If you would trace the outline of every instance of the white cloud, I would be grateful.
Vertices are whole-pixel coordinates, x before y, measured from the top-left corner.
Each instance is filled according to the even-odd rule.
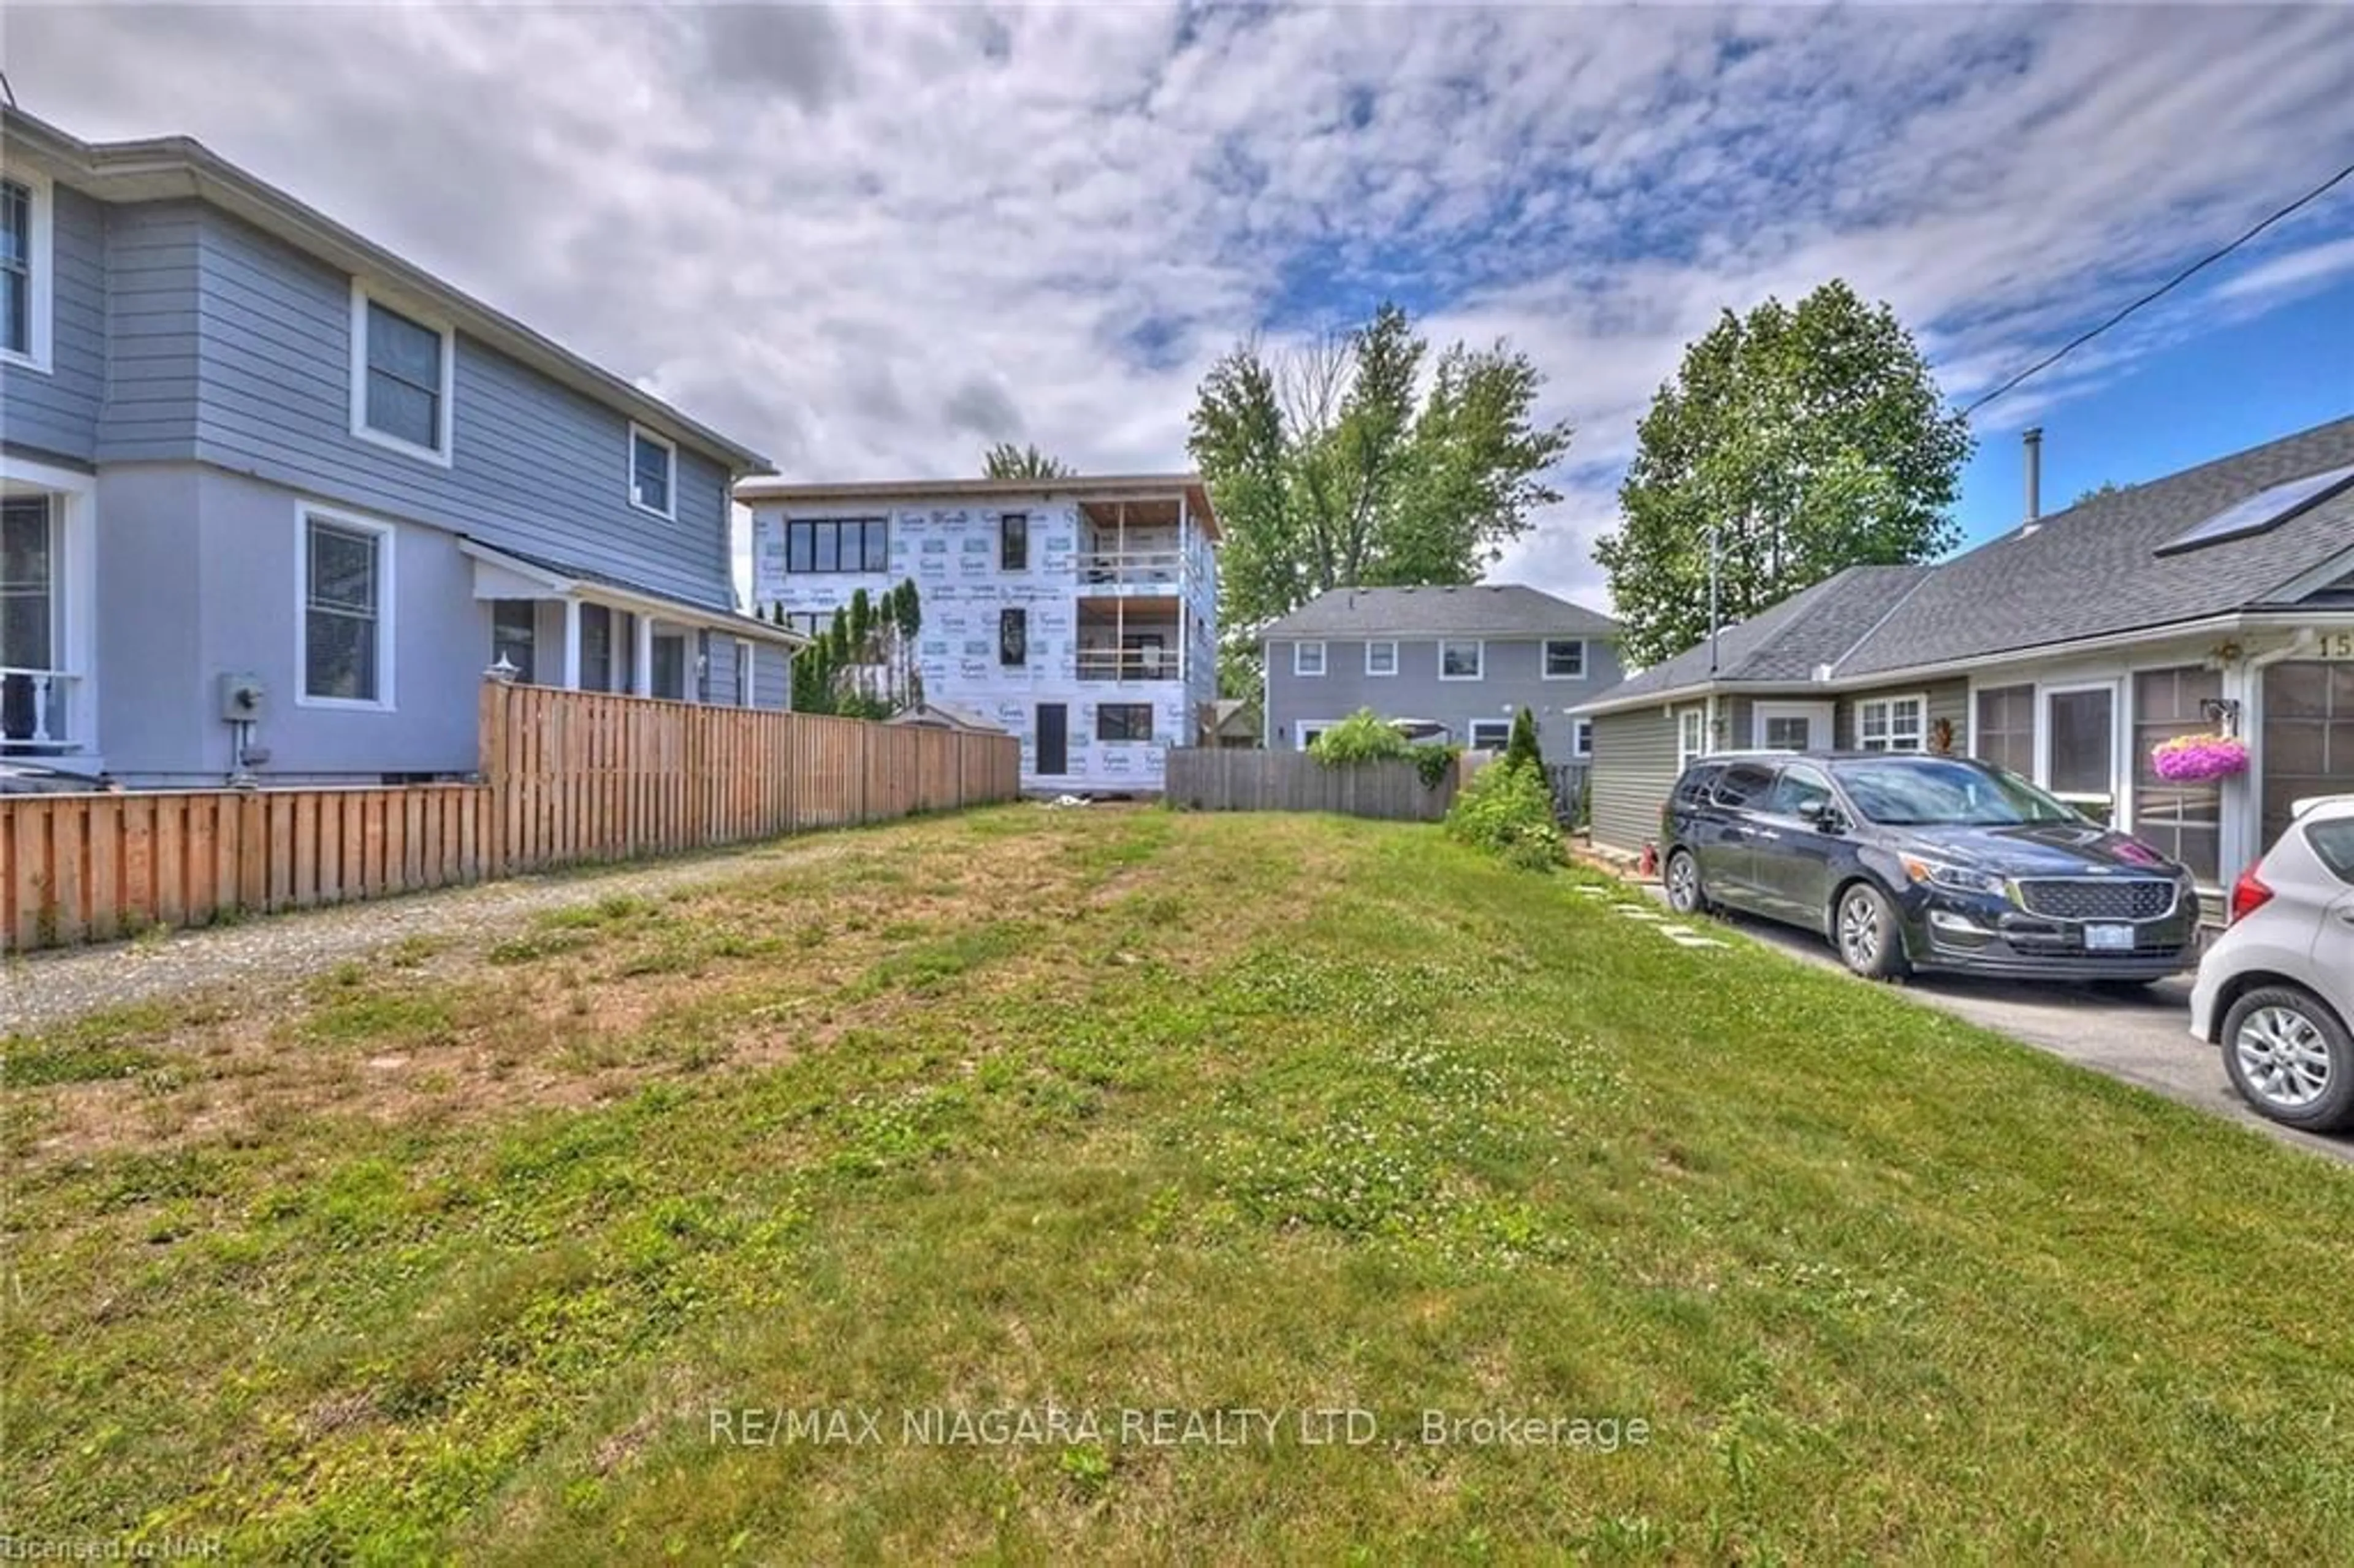
[[[59,8],[17,5],[5,18],[9,74],[25,108],[92,139],[184,132],[811,478],[969,472],[998,435],[1036,442],[1085,467],[1129,470],[1181,465],[1191,392],[1207,361],[1244,333],[1348,322],[1389,290],[1428,310],[1437,336],[1511,337],[1550,372],[1549,409],[1579,424],[1563,503],[1504,571],[1600,603],[1590,555],[1644,402],[1715,313],[1842,275],[1918,326],[1956,395],[1981,389],[2295,193],[2296,158],[2343,116],[2354,16],[2327,8],[1341,9],[1234,12],[1136,6],[1054,9]],[[2189,290],[2000,410],[2007,421],[2128,373],[2136,355],[2339,276],[2354,257],[2345,200],[2270,237],[2206,293]]]

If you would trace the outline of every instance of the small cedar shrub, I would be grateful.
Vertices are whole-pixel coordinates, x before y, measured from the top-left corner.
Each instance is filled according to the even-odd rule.
[[[1450,836],[1499,855],[1509,863],[1524,869],[1547,870],[1560,862],[1563,840],[1554,817],[1551,791],[1540,766],[1499,760],[1480,768],[1464,786],[1448,810],[1444,829]]]
[[[1532,712],[1527,706],[1519,709],[1511,726],[1508,741],[1501,760],[1511,764],[1522,764],[1542,768],[1542,758],[1536,724]]]

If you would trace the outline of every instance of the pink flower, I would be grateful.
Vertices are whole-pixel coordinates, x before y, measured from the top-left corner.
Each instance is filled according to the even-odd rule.
[[[2236,738],[2217,735],[2190,735],[2165,741],[2153,747],[2149,758],[2152,769],[2160,779],[2174,782],[2202,782],[2244,772],[2250,761],[2246,745]]]

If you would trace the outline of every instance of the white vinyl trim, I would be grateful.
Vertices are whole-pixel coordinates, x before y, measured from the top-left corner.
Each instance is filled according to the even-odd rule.
[[[27,260],[28,278],[27,343],[22,350],[0,348],[0,362],[47,375],[52,366],[53,291],[53,185],[47,177],[28,170],[0,167],[0,177],[25,187],[28,196]]]
[[[1581,638],[1548,638],[1540,644],[1541,678],[1549,681],[1586,681],[1590,667],[1588,641]],[[1575,646],[1577,650],[1577,671],[1574,673],[1555,674],[1551,669],[1553,650],[1557,646]]]
[[[1364,646],[1364,673],[1370,677],[1394,677],[1398,673],[1400,657],[1399,644],[1395,640],[1367,641]],[[1374,657],[1375,649],[1383,649],[1387,651],[1387,668],[1377,667]]]
[[[1466,638],[1443,638],[1436,642],[1437,677],[1439,681],[1476,682],[1484,679],[1484,641]],[[1450,645],[1459,647],[1467,644],[1474,649],[1476,669],[1469,674],[1450,674],[1447,673],[1447,652]]]
[[[298,706],[347,711],[391,713],[397,711],[397,672],[395,628],[397,616],[397,531],[393,524],[341,509],[298,500],[294,508],[295,662],[293,671],[294,700]],[[308,662],[309,551],[311,530],[313,522],[348,532],[374,536],[376,549],[376,696],[366,700],[312,695],[307,691]]]
[[[1292,673],[1295,677],[1316,678],[1322,677],[1326,673],[1329,662],[1326,642],[1318,641],[1295,642],[1293,646]],[[1314,668],[1308,668],[1306,659],[1307,650],[1315,649]]]
[[[679,470],[675,442],[655,431],[632,421],[629,425],[627,451],[626,493],[631,506],[635,509],[673,522],[677,521]],[[637,480],[637,449],[641,441],[663,450],[666,464],[664,492],[667,505],[659,508],[645,504],[639,497]]]
[[[356,276],[351,283],[350,429],[354,437],[447,469],[453,464],[455,332],[449,323],[399,299],[376,294]],[[372,302],[439,334],[440,344],[436,447],[428,448],[372,428],[366,422],[368,312]]]

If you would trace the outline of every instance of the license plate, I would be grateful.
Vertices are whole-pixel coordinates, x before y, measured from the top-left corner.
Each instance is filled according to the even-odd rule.
[[[2084,945],[2088,951],[2132,951],[2136,945],[2136,933],[2134,926],[2120,924],[2095,924],[2087,926],[2084,930]]]

